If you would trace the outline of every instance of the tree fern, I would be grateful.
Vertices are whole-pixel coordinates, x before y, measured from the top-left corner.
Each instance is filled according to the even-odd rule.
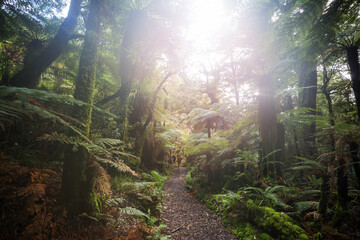
[[[60,112],[51,110],[51,104],[55,109],[55,105],[62,105],[63,101],[68,104],[81,106],[86,104],[68,97],[37,90],[31,89],[0,87],[0,128],[4,130],[11,125],[27,117],[28,120],[35,115],[39,117],[43,120],[52,122],[64,128],[62,129],[67,133],[66,129],[70,129],[74,134],[74,136],[68,136],[63,133],[52,132],[51,134],[46,134],[38,138],[39,141],[44,141],[59,142],[63,144],[71,144],[75,149],[80,145],[84,146],[89,152],[93,154],[98,162],[113,167],[119,171],[123,172],[127,172],[135,176],[139,176],[134,171],[123,162],[115,158],[120,155],[133,158],[137,158],[137,157],[116,149],[111,149],[113,146],[121,144],[121,141],[115,139],[103,138],[93,142],[72,124],[77,121]],[[102,110],[99,110],[107,116],[116,117],[115,115]],[[43,104],[47,104],[45,108]]]

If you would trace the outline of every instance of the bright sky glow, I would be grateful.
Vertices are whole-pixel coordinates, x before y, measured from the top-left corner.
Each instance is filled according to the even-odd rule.
[[[213,43],[213,41],[219,31],[225,25],[226,17],[223,5],[221,0],[194,0],[192,3],[191,9],[188,16],[190,24],[188,27],[186,34],[189,41],[193,42],[196,48],[199,48],[199,50],[208,50]]]
[[[58,17],[65,17],[63,18],[67,17],[68,12],[70,5],[70,1],[72,0],[67,0],[66,2],[66,6],[63,8],[61,12],[57,12],[55,15]]]
[[[188,14],[188,20],[189,24],[186,29],[184,35],[185,39],[190,45],[191,56],[189,56],[188,64],[191,66],[187,71],[192,75],[198,73],[203,69],[203,66],[210,70],[212,64],[216,65],[216,62],[220,61],[221,57],[219,53],[215,53],[214,48],[216,45],[216,41],[221,35],[222,30],[224,30],[230,18],[226,14],[222,0],[192,0],[192,5]]]

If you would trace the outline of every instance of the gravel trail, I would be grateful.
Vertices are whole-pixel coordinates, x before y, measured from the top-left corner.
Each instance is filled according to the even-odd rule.
[[[179,169],[174,169],[173,176],[169,179],[168,179],[164,189],[163,208],[162,218],[167,226],[166,234],[171,236],[173,240],[234,240],[236,239],[223,225],[220,218],[215,213],[210,210],[193,195],[186,187],[185,182],[186,168],[181,168]]]

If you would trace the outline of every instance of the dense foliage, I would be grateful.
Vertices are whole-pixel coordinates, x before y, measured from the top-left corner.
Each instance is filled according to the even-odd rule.
[[[360,182],[360,76],[359,57],[360,35],[360,0],[222,0],[206,1],[170,0],[107,0],[36,1],[6,0],[0,2],[0,162],[2,217],[0,232],[5,239],[36,238],[30,227],[43,218],[41,238],[54,238],[61,233],[58,226],[64,226],[64,219],[82,216],[79,224],[97,224],[99,238],[105,236],[101,231],[124,236],[133,224],[139,227],[131,232],[156,239],[162,237],[160,215],[161,190],[166,179],[162,176],[170,171],[176,155],[183,155],[188,168],[187,183],[209,207],[218,212],[238,239],[338,239],[359,238]],[[10,234],[7,229],[15,227],[17,219],[7,217],[20,210],[34,218],[33,222]],[[70,223],[65,237],[77,239]],[[62,217],[55,221],[46,211],[56,211]],[[24,205],[6,203],[20,196]],[[55,223],[45,229],[45,221]],[[36,205],[32,212],[27,206]],[[99,230],[101,226],[112,231]],[[31,177],[21,182],[25,175]]]

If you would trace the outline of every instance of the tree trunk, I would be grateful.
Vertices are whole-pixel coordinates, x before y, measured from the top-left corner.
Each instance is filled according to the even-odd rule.
[[[300,149],[299,145],[298,134],[296,128],[294,126],[290,126],[292,134],[293,134],[294,145],[295,151],[295,156],[300,156]],[[294,109],[292,97],[289,95],[287,95],[286,100],[286,105],[285,110],[292,110]],[[293,115],[291,112],[290,117],[294,117],[294,113]]]
[[[355,97],[358,116],[358,121],[360,121],[360,68],[359,63],[358,46],[350,46],[346,48],[348,60],[348,63],[350,68],[352,84],[353,89]],[[352,142],[351,144],[350,142],[350,149],[354,165],[354,169],[357,179],[359,189],[360,187],[360,160],[358,156],[358,145],[356,142]]]
[[[352,85],[355,97],[358,116],[359,120],[360,118],[360,69],[359,64],[358,47],[356,46],[350,46],[346,48],[348,62],[350,69]]]
[[[276,148],[277,152],[275,154],[275,158],[276,162],[275,164],[276,172],[278,176],[282,176],[282,167],[281,163],[283,163],[285,159],[285,151],[284,147],[285,143],[285,129],[283,124],[279,123],[277,125]]]
[[[328,208],[328,199],[330,190],[329,179],[328,173],[321,177],[323,177],[323,182],[321,186],[321,191],[320,198],[319,202],[318,211],[320,214],[325,215]]]
[[[64,161],[62,180],[62,187],[61,192],[63,203],[72,215],[76,215],[82,212],[92,215],[96,212],[93,188],[94,177],[91,173],[91,168],[93,161],[87,149],[81,146],[75,153],[68,149],[67,150],[68,157]],[[101,9],[102,0],[91,0],[89,8],[89,13],[86,24],[86,34],[80,60],[75,92],[74,97],[91,105],[74,109],[74,115],[81,121],[86,123],[85,133],[88,137],[90,127],[92,106],[95,78],[100,27]]]
[[[35,55],[30,57],[26,62],[21,70],[10,79],[10,85],[21,87],[34,88],[39,84],[40,75],[59,57],[66,47],[68,42],[71,38],[74,29],[77,24],[77,19],[80,13],[81,5],[82,0],[71,0],[68,16],[65,18],[53,40],[39,53]]]
[[[206,127],[207,129],[208,138],[211,138],[211,121],[209,120],[208,119]]]
[[[335,152],[335,142],[334,127],[335,125],[333,108],[332,101],[330,93],[331,92],[327,89],[330,78],[328,75],[326,68],[324,64],[323,71],[323,85],[321,89],[327,101],[329,114],[330,116],[330,124],[332,128],[331,130],[330,128],[329,139],[331,148],[331,152]],[[323,178],[323,182],[321,186],[321,191],[318,209],[318,212],[323,215],[325,215],[328,207],[328,200],[330,189],[329,178],[329,174],[327,168],[328,168],[328,164],[327,162],[325,163],[326,171],[322,177]],[[334,158],[333,154],[331,158],[331,162],[332,162]]]
[[[97,59],[97,54],[98,50],[100,29],[101,7],[101,0],[91,0],[89,8],[89,13],[86,24],[86,31],[84,43],[81,54],[77,78],[75,88],[74,98],[82,101],[92,105],[93,101],[95,84],[96,71]],[[77,110],[76,113],[77,117],[83,122],[85,123],[86,127],[85,133],[88,137],[90,131],[91,117],[92,107],[90,106],[88,107],[83,107]]]
[[[358,155],[359,145],[355,142],[350,142],[349,146],[351,154],[354,167],[354,170],[356,175],[358,187],[359,190],[360,188],[360,166],[359,161],[360,163],[360,159]]]
[[[309,112],[306,114],[310,117],[316,115],[316,107],[317,85],[317,78],[316,63],[309,61],[301,61],[300,65],[299,82],[299,87],[303,88],[299,95],[299,108],[309,108]],[[300,141],[301,156],[306,157],[313,157],[316,153],[316,141],[315,137],[316,125],[314,120],[309,126],[303,126],[301,130],[301,137]]]
[[[155,152],[154,137],[155,139],[156,129],[156,125],[157,125],[156,121],[154,121],[153,126],[153,130],[149,137],[145,138],[143,144],[141,158],[141,166],[145,169],[149,169],[147,170],[154,169]]]
[[[94,202],[92,198],[94,178],[88,170],[89,170],[93,160],[91,159],[90,155],[87,150],[81,146],[75,151],[73,149],[73,145],[65,145],[63,162],[64,162],[63,168],[61,190],[60,197],[60,201],[64,204],[67,211],[70,216],[75,216],[85,212],[92,216],[95,212],[95,207]]]
[[[258,104],[259,110],[258,114],[259,124],[259,130],[261,138],[262,151],[263,161],[263,174],[268,176],[269,172],[274,173],[274,163],[276,160],[274,152],[276,150],[277,128],[277,113],[275,101],[274,96],[274,92],[273,87],[271,83],[271,79],[267,76],[261,76],[259,79],[259,89]]]
[[[338,205],[341,209],[345,210],[347,209],[348,195],[348,175],[346,169],[346,162],[344,158],[342,157],[340,157],[339,161],[339,165],[337,177],[338,197],[337,203]]]
[[[335,150],[335,137],[334,132],[335,122],[335,118],[333,110],[333,106],[331,97],[330,92],[328,89],[328,85],[330,81],[331,76],[328,76],[328,72],[324,64],[323,69],[323,85],[321,88],[322,91],[327,101],[328,106],[328,110],[330,117],[330,124],[332,128],[330,131],[329,138],[331,147],[331,151],[334,152]]]

